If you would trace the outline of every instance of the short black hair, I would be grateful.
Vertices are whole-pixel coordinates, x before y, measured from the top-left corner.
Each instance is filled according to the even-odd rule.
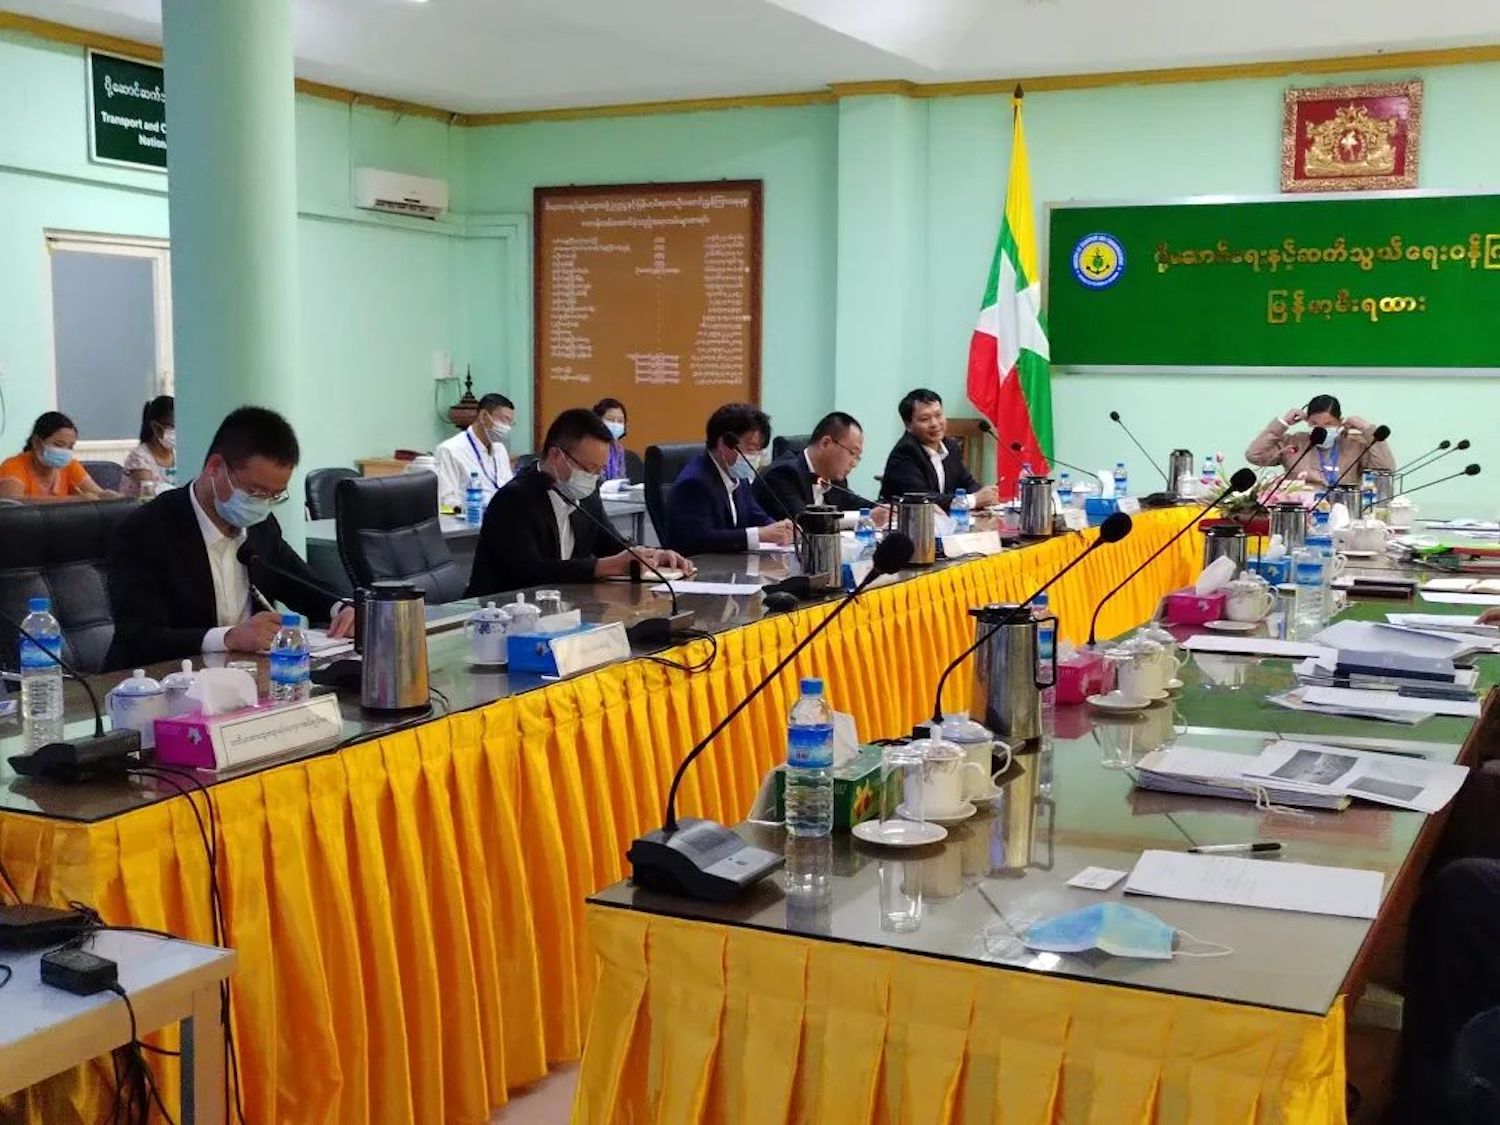
[[[22,453],[29,451],[33,439],[44,442],[60,429],[69,428],[77,431],[77,427],[70,417],[58,411],[46,411],[36,419],[23,447]]]
[[[824,416],[817,424],[811,435],[809,444],[816,443],[826,436],[831,437],[836,441],[844,437],[850,429],[862,429],[860,423],[850,414],[839,411],[833,411]]]
[[[711,448],[727,433],[741,437],[752,432],[758,432],[761,436],[763,446],[771,442],[771,418],[756,406],[746,403],[730,403],[718,408],[709,416],[706,426],[706,445]]]
[[[593,405],[592,412],[602,418],[610,409],[618,409],[626,416],[628,422],[628,412],[624,404],[619,399],[606,396]]]
[[[915,410],[918,404],[937,404],[941,406],[943,402],[942,398],[936,392],[926,388],[918,388],[910,391],[901,399],[898,408],[901,419],[904,424],[910,424]]]
[[[174,425],[175,412],[174,397],[170,395],[160,395],[145,403],[143,410],[139,438],[140,443],[148,443],[154,439],[153,424],[168,426]]]
[[[293,428],[281,414],[266,408],[254,406],[241,406],[226,416],[213,436],[206,456],[217,454],[232,467],[238,467],[257,454],[283,466],[296,466],[300,459],[300,448]]]
[[[541,451],[543,455],[554,446],[569,452],[585,437],[595,438],[607,444],[614,439],[598,415],[590,410],[582,408],[571,408],[560,413],[549,426],[545,435]]]
[[[483,411],[496,411],[500,409],[508,409],[515,410],[514,403],[507,396],[497,393],[487,393],[479,400],[479,409]]]
[[[1328,413],[1341,420],[1343,416],[1340,403],[1337,397],[1331,395],[1324,394],[1315,396],[1310,400],[1306,409],[1306,414]]]

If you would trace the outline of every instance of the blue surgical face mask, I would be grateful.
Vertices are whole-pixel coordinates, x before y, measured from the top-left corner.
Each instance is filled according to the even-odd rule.
[[[41,452],[41,457],[44,464],[53,469],[61,469],[69,465],[73,458],[72,450],[66,448],[43,445]]]
[[[741,453],[729,467],[729,474],[732,479],[740,482],[751,483],[755,481],[756,473],[746,454]]]
[[[624,423],[606,420],[604,424],[615,441],[621,440],[626,432],[626,427]]]
[[[1153,959],[1171,959],[1175,929],[1148,912],[1118,902],[1108,901],[1039,921],[1027,930],[1023,940],[1032,949],[1062,953],[1074,953],[1096,948],[1117,956]]]
[[[212,481],[215,508],[220,517],[233,527],[244,529],[262,522],[271,514],[272,502],[268,499],[254,496],[234,485],[230,478],[230,496],[222,501],[218,494],[217,483]]]

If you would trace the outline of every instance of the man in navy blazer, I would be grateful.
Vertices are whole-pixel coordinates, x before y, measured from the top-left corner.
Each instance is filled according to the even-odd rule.
[[[760,458],[771,437],[770,418],[751,404],[735,403],[720,407],[707,419],[705,449],[686,464],[667,494],[667,545],[683,554],[732,553],[758,550],[761,543],[791,545],[793,536],[790,520],[773,521],[756,500],[751,487],[757,477],[751,459]]]

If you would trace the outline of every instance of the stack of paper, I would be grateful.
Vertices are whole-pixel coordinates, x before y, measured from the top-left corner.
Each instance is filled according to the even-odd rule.
[[[1415,758],[1316,743],[1282,740],[1271,744],[1244,768],[1245,777],[1275,784],[1339,795],[1426,813],[1439,812],[1456,794],[1468,774],[1467,767]]]
[[[1182,644],[1187,651],[1240,655],[1283,657],[1318,657],[1329,651],[1325,646],[1312,643],[1283,640],[1264,636],[1251,636],[1214,633],[1199,633],[1190,637]]]
[[[1415,725],[1434,716],[1432,712],[1414,712],[1394,709],[1384,706],[1384,695],[1393,693],[1381,693],[1383,698],[1372,705],[1358,706],[1348,701],[1332,704],[1326,703],[1314,704],[1306,698],[1311,686],[1303,685],[1278,695],[1267,697],[1267,702],[1285,709],[1310,713],[1388,722],[1406,725]]]
[[[1252,801],[1263,795],[1270,803],[1283,806],[1341,810],[1349,805],[1348,797],[1322,790],[1246,777],[1245,768],[1257,759],[1234,753],[1176,746],[1152,751],[1136,764],[1136,785],[1143,789],[1193,796],[1207,796]]]
[[[1386,618],[1390,624],[1403,628],[1423,630],[1436,630],[1448,633],[1469,633],[1485,639],[1500,643],[1500,626],[1479,624],[1478,615],[1442,614],[1388,613]]]
[[[1381,872],[1222,856],[1148,850],[1140,857],[1125,886],[1124,892],[1175,899],[1366,919],[1374,919],[1378,913],[1383,884]]]

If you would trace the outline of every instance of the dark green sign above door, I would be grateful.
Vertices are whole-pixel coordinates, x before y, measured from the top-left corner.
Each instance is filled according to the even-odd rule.
[[[161,65],[90,50],[88,54],[89,126],[90,159],[95,162],[161,171],[167,169],[167,145],[164,73]]]

